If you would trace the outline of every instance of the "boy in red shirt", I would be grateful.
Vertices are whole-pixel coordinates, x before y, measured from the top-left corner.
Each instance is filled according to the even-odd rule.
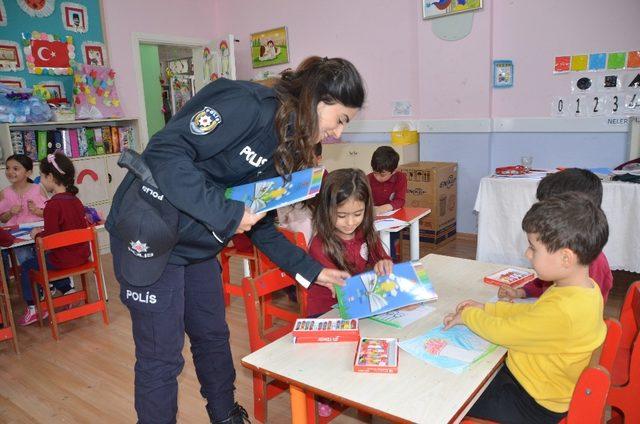
[[[374,151],[371,160],[371,166],[374,171],[366,176],[371,187],[374,210],[374,214],[377,215],[404,207],[407,188],[407,179],[405,174],[397,171],[399,160],[399,155],[391,146],[381,146]],[[395,245],[398,240],[398,232],[393,232],[390,238],[390,256],[395,262],[396,258],[396,250]]]
[[[541,201],[571,191],[580,192],[588,195],[592,202],[599,207],[601,206],[603,189],[600,179],[593,173],[584,169],[571,168],[548,175],[540,181],[536,194],[537,199]],[[606,257],[602,251],[598,256],[589,266],[589,276],[599,285],[605,305],[613,283],[613,277]],[[499,289],[498,296],[505,299],[535,297],[539,297],[551,286],[551,282],[536,279],[517,289],[504,285]]]

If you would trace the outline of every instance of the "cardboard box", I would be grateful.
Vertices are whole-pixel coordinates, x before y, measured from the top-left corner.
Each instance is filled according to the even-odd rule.
[[[439,244],[455,236],[456,232],[457,186],[457,163],[445,162],[414,162],[400,165],[400,170],[407,175],[407,191],[405,207],[426,207],[431,208],[431,213],[420,220],[420,241],[429,243]]]

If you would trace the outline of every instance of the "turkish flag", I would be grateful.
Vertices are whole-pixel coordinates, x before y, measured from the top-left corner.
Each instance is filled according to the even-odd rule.
[[[34,64],[36,67],[59,68],[68,68],[70,65],[70,61],[66,42],[61,41],[31,40],[31,53],[34,58]]]

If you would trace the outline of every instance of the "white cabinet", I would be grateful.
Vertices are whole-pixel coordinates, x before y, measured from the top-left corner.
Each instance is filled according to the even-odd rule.
[[[85,206],[92,206],[106,218],[110,209],[112,198],[118,186],[126,174],[126,170],[120,168],[117,164],[120,153],[74,158],[73,159],[76,175],[76,185],[79,190],[78,196]],[[86,120],[79,121],[14,124],[0,123],[0,146],[2,150],[2,162],[0,166],[0,190],[9,185],[5,175],[5,158],[13,154],[10,131],[17,130],[51,130],[69,128],[114,126],[122,127],[127,126],[133,127],[135,142],[135,149],[140,151],[142,146],[146,145],[146,141],[140,140],[140,136],[137,119],[123,118],[121,119]],[[103,230],[98,233],[101,253],[109,253],[109,240],[107,232]],[[39,164],[34,161],[33,179],[39,175]]]
[[[322,160],[321,164],[325,166],[328,171],[343,168],[360,168],[367,174],[372,171],[370,164],[372,155],[377,148],[386,144],[372,143],[337,143],[333,144],[323,144]],[[400,157],[399,164],[413,162],[419,160],[419,144],[404,146],[391,146],[399,153]]]

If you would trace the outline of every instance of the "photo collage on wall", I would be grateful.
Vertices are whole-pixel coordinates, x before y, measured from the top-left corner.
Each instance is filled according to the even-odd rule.
[[[554,64],[554,74],[571,74],[570,85],[566,95],[553,96],[551,103],[551,115],[557,117],[594,117],[603,116],[612,117],[621,116],[640,115],[640,50],[624,52],[581,54],[570,56],[556,56]]]

